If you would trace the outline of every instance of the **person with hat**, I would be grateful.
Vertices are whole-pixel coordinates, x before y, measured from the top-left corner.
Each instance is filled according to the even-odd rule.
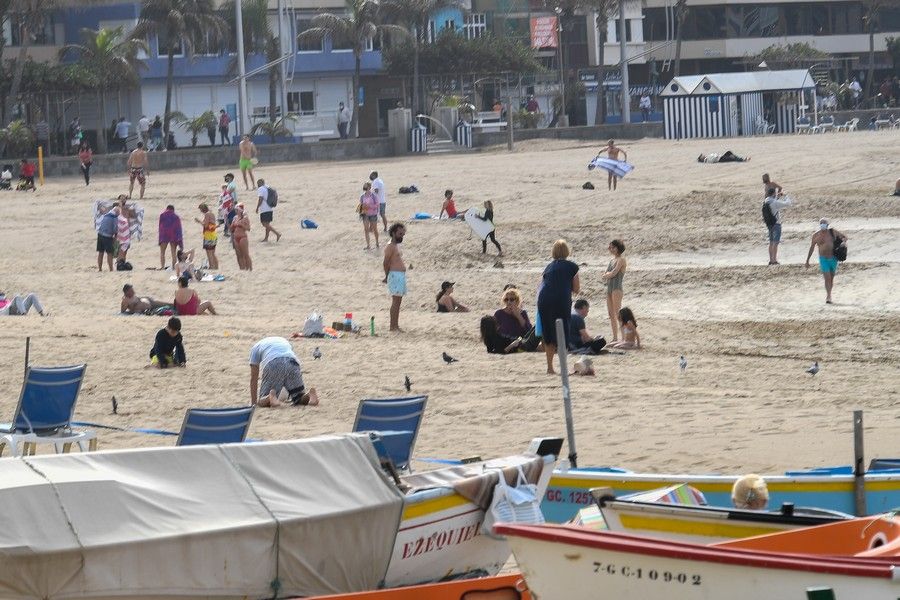
[[[453,294],[455,282],[443,281],[441,286],[441,290],[437,295],[436,299],[437,307],[437,312],[441,313],[458,312],[469,312],[470,308],[455,300],[452,295]]]

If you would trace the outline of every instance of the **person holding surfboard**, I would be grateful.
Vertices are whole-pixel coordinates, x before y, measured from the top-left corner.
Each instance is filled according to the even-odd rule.
[[[485,211],[483,216],[476,213],[473,216],[478,219],[490,223],[491,229],[489,233],[482,238],[482,253],[486,255],[487,241],[488,237],[498,249],[498,256],[502,256],[502,249],[495,237],[495,227],[493,221],[494,215],[492,201],[485,201],[484,204]]]
[[[385,246],[383,265],[385,276],[382,282],[387,284],[389,293],[393,299],[390,310],[390,331],[400,332],[399,323],[399,315],[402,298],[407,293],[406,274],[406,267],[400,246],[403,241],[406,229],[402,223],[394,223],[389,230],[390,242]]]

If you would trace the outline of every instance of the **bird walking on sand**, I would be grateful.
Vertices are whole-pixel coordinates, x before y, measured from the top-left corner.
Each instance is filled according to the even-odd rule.
[[[454,362],[458,362],[458,360],[452,357],[445,352],[442,352],[442,357],[446,364],[450,364]]]
[[[686,370],[687,366],[687,361],[684,355],[680,355],[679,364],[680,370],[683,374]]]
[[[112,396],[111,402],[112,404],[112,414],[118,414],[117,412],[118,406],[118,402],[115,396]]]
[[[820,369],[819,364],[816,360],[812,366],[807,369],[806,372],[812,376],[814,376],[818,373]]]
[[[404,382],[404,386],[407,392],[411,392],[411,381],[409,377],[405,376]]]
[[[322,354],[318,346],[313,350],[313,351],[312,355],[315,361],[321,358]]]

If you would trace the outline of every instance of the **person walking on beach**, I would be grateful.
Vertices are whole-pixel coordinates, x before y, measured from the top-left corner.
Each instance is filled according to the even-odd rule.
[[[489,222],[494,225],[493,221],[494,215],[492,201],[485,201],[483,205],[485,209],[484,215],[474,214],[475,217],[483,221]],[[482,253],[486,255],[487,243],[488,237],[496,247],[498,251],[498,256],[503,256],[502,249],[495,236],[495,230],[492,230],[482,241]]]
[[[764,222],[768,230],[769,250],[769,265],[778,265],[777,254],[782,232],[782,228],[781,209],[791,206],[792,202],[790,198],[776,192],[775,187],[770,187],[767,191],[767,195],[762,208]]]
[[[571,252],[569,245],[563,238],[555,242],[552,248],[552,260],[545,269],[542,276],[542,283],[538,296],[537,306],[547,363],[547,374],[555,374],[553,366],[553,357],[557,350],[557,345],[562,344],[567,347],[571,316],[572,296],[580,291],[579,266],[568,258]],[[558,341],[556,333],[556,319],[562,319],[564,339]]]
[[[282,390],[287,393],[285,400],[289,400],[292,406],[315,406],[320,404],[315,388],[310,388],[307,392],[304,384],[301,365],[289,341],[285,338],[273,336],[264,338],[255,343],[251,349],[249,358],[250,372],[250,385],[251,405],[257,405],[261,407],[278,407],[281,403]]]
[[[400,223],[395,223],[389,228],[390,242],[385,246],[383,265],[385,276],[382,282],[387,284],[389,293],[393,299],[390,309],[390,331],[402,331],[399,327],[399,316],[402,299],[407,293],[406,265],[403,259],[401,246],[406,232],[405,226]]]
[[[92,150],[87,142],[82,142],[78,154],[78,158],[80,162],[80,168],[82,172],[86,186],[89,186],[90,182],[90,170],[92,163]]]
[[[379,212],[383,225],[383,229],[386,234],[388,227],[386,213],[386,191],[384,182],[380,177],[377,171],[370,172],[369,178],[372,184],[372,191],[378,199],[379,207]]]
[[[131,153],[127,162],[130,183],[129,190],[128,199],[132,198],[133,191],[135,180],[139,181],[140,193],[139,198],[143,200],[144,196],[146,183],[146,178],[149,174],[149,168],[148,157],[142,142],[138,142],[137,147]]]
[[[113,272],[113,259],[115,252],[115,240],[118,229],[118,208],[114,208],[103,215],[100,220],[97,232],[97,238],[96,249],[98,253],[98,271],[102,272],[103,261],[104,253],[107,258],[108,270]]]
[[[229,133],[230,123],[231,121],[229,116],[224,109],[220,109],[218,124],[218,130],[221,138],[222,146],[230,145]]]
[[[619,339],[618,315],[622,305],[623,293],[623,279],[627,267],[627,263],[624,257],[625,245],[621,240],[615,239],[609,243],[608,250],[613,257],[608,264],[606,272],[601,277],[607,284],[607,304],[612,333],[612,343]]]
[[[620,153],[623,157],[622,160],[623,162],[627,161],[627,153],[626,151],[615,146],[614,140],[610,139],[606,147],[601,150],[601,153],[605,151],[609,159],[617,161]],[[610,171],[608,174],[608,190],[616,190],[617,186],[618,177]]]
[[[348,139],[349,135],[349,127],[352,117],[350,110],[346,108],[344,103],[340,101],[337,118],[339,135],[341,139]]]
[[[239,144],[239,153],[240,151],[239,165],[246,189],[249,191],[254,180],[253,167],[253,159],[257,157],[258,152],[256,146],[251,140],[249,135],[245,134]],[[248,171],[249,173],[249,182],[248,179]]]
[[[819,220],[818,230],[812,235],[812,239],[805,265],[808,269],[810,265],[810,260],[814,248],[818,249],[820,269],[823,275],[826,294],[826,304],[832,304],[832,291],[834,279],[838,266],[838,258],[836,249],[845,244],[848,238],[845,234],[829,227],[829,222],[825,217]]]
[[[358,201],[362,211],[360,215],[364,226],[364,232],[367,245],[366,250],[371,250],[370,237],[370,233],[374,234],[376,250],[379,246],[378,218],[379,204],[377,196],[372,191],[372,183],[367,181],[363,185],[363,192]]]
[[[269,204],[270,197],[277,198],[276,192],[273,189],[266,185],[264,179],[259,179],[257,183],[257,190],[258,202],[256,211],[265,230],[265,235],[261,242],[267,242],[269,238],[270,232],[276,234],[276,242],[280,240],[281,235],[271,224],[274,217],[274,206]],[[273,204],[278,201],[276,199]]]
[[[215,216],[206,203],[201,203],[198,207],[203,217],[194,220],[202,226],[202,246],[206,253],[209,269],[214,270],[219,270],[219,264],[215,252],[218,238],[217,229],[218,224]]]
[[[168,205],[159,218],[158,235],[158,241],[160,249],[160,258],[161,270],[166,269],[166,249],[170,247],[171,255],[171,265],[174,270],[177,261],[177,254],[178,248],[183,247],[183,237],[182,224],[179,216],[175,213],[175,209],[173,205]]]

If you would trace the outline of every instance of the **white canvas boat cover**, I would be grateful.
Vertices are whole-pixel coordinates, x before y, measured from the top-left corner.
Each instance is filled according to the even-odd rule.
[[[664,87],[660,95],[666,97],[672,96],[737,94],[755,92],[792,91],[815,88],[815,80],[807,69],[785,70],[723,73],[700,75],[680,76],[672,79],[670,83]]]
[[[385,577],[402,512],[402,495],[382,472],[370,441],[365,434],[323,437],[296,441],[129,450],[0,459],[0,599],[211,597],[226,598],[264,598],[342,593],[376,588]]]

